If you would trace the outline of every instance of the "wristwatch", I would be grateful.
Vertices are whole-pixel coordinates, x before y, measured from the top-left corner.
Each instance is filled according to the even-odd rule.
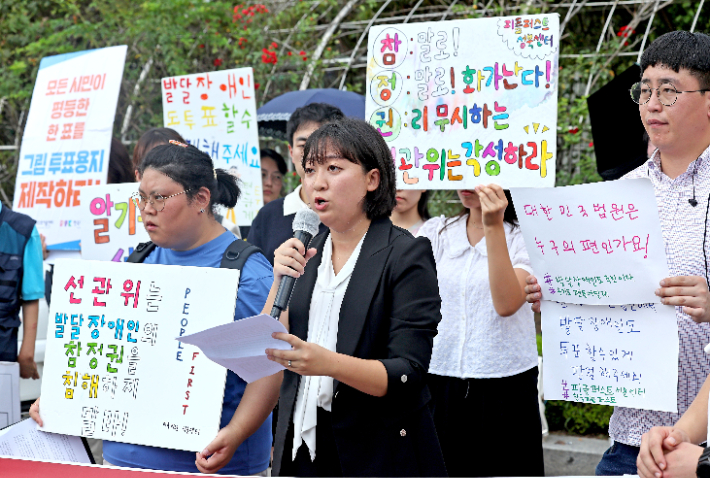
[[[696,471],[697,478],[710,478],[710,447],[706,447],[702,453],[699,459]]]

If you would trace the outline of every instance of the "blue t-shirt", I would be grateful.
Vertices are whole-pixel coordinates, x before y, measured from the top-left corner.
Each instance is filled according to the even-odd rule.
[[[169,471],[200,473],[195,464],[195,452],[113,442],[103,441],[103,455],[108,462],[118,466],[164,470]],[[256,253],[250,256],[242,268],[235,311],[235,320],[259,314],[267,299],[273,280],[272,267],[262,254]],[[175,251],[158,247],[147,257],[144,263],[219,268],[225,250],[237,238],[230,232],[226,231],[222,235],[203,245],[189,251]],[[249,475],[261,472],[268,469],[272,439],[271,415],[258,430],[243,442],[236,451],[232,459],[219,473],[224,474]],[[232,372],[228,371],[225,389],[220,428],[225,427],[231,420],[245,390],[246,382]]]

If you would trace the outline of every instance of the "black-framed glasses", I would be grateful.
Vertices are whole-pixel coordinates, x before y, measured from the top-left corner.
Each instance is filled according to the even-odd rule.
[[[634,102],[640,105],[648,103],[654,90],[657,92],[658,98],[661,104],[665,106],[672,106],[677,101],[678,95],[683,93],[702,92],[710,91],[709,89],[679,91],[670,83],[664,83],[657,88],[653,88],[646,83],[638,82],[631,87],[630,92],[631,97]]]
[[[163,196],[159,194],[147,198],[143,196],[137,192],[133,193],[130,198],[134,205],[139,208],[139,210],[143,211],[147,203],[149,203],[154,207],[157,212],[163,212],[165,205],[165,201],[168,199],[190,191],[190,188],[180,192],[169,196]]]

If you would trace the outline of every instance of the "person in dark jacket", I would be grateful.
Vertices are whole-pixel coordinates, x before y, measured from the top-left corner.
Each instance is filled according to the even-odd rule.
[[[302,163],[305,173],[304,188],[327,231],[315,237],[308,252],[297,238],[288,239],[275,253],[274,283],[264,310],[270,310],[283,275],[298,278],[289,308],[280,318],[290,332],[273,335],[293,346],[291,350],[266,349],[270,359],[286,366],[281,390],[272,474],[292,476],[445,476],[446,470],[429,406],[430,396],[425,380],[440,315],[441,304],[431,243],[391,224],[388,217],[395,206],[395,173],[389,150],[379,133],[362,120],[346,119],[320,127],[307,141]]]
[[[0,361],[20,362],[20,377],[38,379],[39,375],[34,356],[40,298],[44,296],[43,262],[41,240],[33,219],[26,215],[11,210],[0,203]],[[18,353],[18,332],[21,321],[18,314],[22,308],[23,333],[22,346]]]

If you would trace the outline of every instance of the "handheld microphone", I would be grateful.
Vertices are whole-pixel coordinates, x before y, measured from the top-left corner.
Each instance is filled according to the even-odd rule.
[[[297,212],[292,225],[294,237],[303,243],[307,251],[312,238],[319,232],[320,219],[316,213],[308,208]],[[296,279],[290,276],[283,276],[277,292],[273,307],[270,315],[278,320],[281,314],[288,306],[295,283]]]

